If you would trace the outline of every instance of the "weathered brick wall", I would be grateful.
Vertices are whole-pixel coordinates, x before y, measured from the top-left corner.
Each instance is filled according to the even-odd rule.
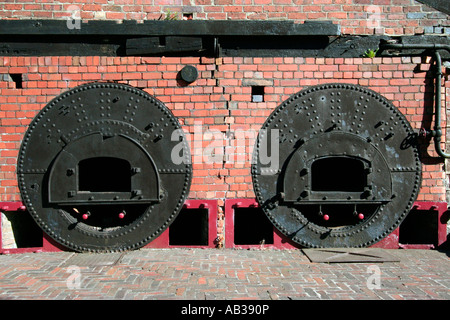
[[[428,60],[420,58],[301,58],[295,57],[254,58],[226,57],[222,58],[136,57],[0,57],[0,114],[0,201],[20,200],[15,173],[18,151],[24,133],[34,116],[53,98],[60,93],[83,83],[95,81],[115,81],[142,88],[166,104],[178,118],[191,139],[194,173],[190,199],[222,199],[239,197],[254,198],[251,179],[249,158],[244,156],[251,154],[254,142],[251,133],[256,133],[275,107],[294,93],[310,85],[333,82],[353,83],[369,87],[389,99],[407,118],[415,129],[432,127],[433,87],[431,78],[427,78],[430,65]],[[445,201],[445,173],[442,159],[437,157],[432,143],[424,143],[422,155],[424,173],[422,187],[418,200]],[[187,64],[194,65],[199,71],[199,79],[188,85],[177,80],[177,73]],[[252,102],[252,89],[254,85],[265,86],[264,102]],[[22,88],[18,88],[8,74],[22,74]],[[443,91],[443,120],[448,100],[449,84]],[[217,158],[209,158],[205,149],[216,147],[218,152]],[[249,133],[245,138],[245,144],[237,143],[243,148],[235,148],[241,132]]]
[[[21,201],[16,179],[16,159],[23,135],[34,116],[55,96],[80,84],[95,81],[117,81],[141,88],[165,103],[179,119],[191,139],[194,173],[190,195],[190,199],[219,199],[218,233],[223,234],[222,209],[226,198],[254,198],[250,171],[249,155],[253,147],[252,133],[256,133],[273,109],[292,94],[308,86],[328,82],[344,82],[366,86],[378,92],[393,102],[407,118],[415,129],[423,127],[432,128],[433,88],[429,77],[430,60],[418,58],[306,58],[290,57],[258,58],[226,57],[222,58],[160,57],[73,57],[0,57],[0,201]],[[329,20],[340,25],[342,35],[450,35],[450,21],[448,16],[414,0],[59,0],[11,0],[0,2],[0,19],[58,19],[79,18],[86,22],[93,20],[135,20],[139,22],[168,18],[206,20],[289,20],[302,23],[306,20]],[[432,141],[422,143],[423,181],[418,201],[445,201],[447,180],[443,160],[436,155]],[[189,85],[177,81],[177,73],[187,64],[197,66],[200,79]],[[203,151],[214,144],[225,154],[209,164]],[[446,111],[450,106],[450,86],[446,81],[442,96],[444,129],[446,125]],[[252,102],[252,86],[264,86],[264,102]],[[238,133],[248,133],[242,148],[236,148]],[[217,135],[215,140],[207,141],[211,133]],[[17,77],[23,81],[16,85]]]
[[[163,19],[167,16],[190,19],[225,20],[229,19],[242,20],[292,20],[300,22],[307,20],[331,20],[342,25],[342,34],[377,34],[398,35],[429,34],[450,34],[450,24],[448,16],[414,0],[113,0],[62,0],[58,1],[42,0],[38,1],[24,0],[14,0],[0,3],[0,19],[10,18],[17,19],[65,19],[70,16],[79,17],[84,21],[95,20],[135,20],[139,21]]]

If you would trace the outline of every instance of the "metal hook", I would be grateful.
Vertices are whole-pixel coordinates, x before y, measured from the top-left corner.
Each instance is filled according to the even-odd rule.
[[[363,220],[364,218],[364,214],[362,213],[358,213],[356,208],[356,204],[354,204],[354,210],[353,215],[359,219],[359,220]]]
[[[329,219],[329,215],[325,214],[323,214],[322,209],[320,204],[319,206],[319,216],[320,216],[324,219],[322,220],[328,221]]]

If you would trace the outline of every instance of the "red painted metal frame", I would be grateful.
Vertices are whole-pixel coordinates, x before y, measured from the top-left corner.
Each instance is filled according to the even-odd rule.
[[[399,249],[399,228],[397,228],[390,234],[386,237],[380,241],[376,243],[371,246],[369,246],[373,248],[392,249]]]
[[[208,245],[170,245],[169,240],[169,234],[170,226],[157,238],[150,243],[145,246],[145,248],[216,248],[217,226],[218,200],[189,200],[189,199],[185,201],[184,208],[187,209],[208,209]]]
[[[257,249],[272,248],[281,249],[297,249],[302,247],[288,239],[283,235],[273,226],[273,244],[242,245],[236,245],[234,242],[234,212],[235,208],[255,208],[259,207],[258,202],[254,199],[226,199],[225,202],[225,248],[229,248],[250,249],[252,248]]]
[[[448,213],[448,203],[443,202],[416,201],[414,204],[412,209],[416,210],[433,211],[438,211],[438,218],[437,239],[437,248],[443,244],[447,241],[447,235],[446,216]],[[432,244],[404,244],[400,243],[400,227],[393,232],[388,236],[379,242],[373,245],[372,247],[388,249],[434,249],[436,245]]]
[[[412,208],[416,210],[433,211],[438,211],[437,224],[438,228],[437,233],[437,248],[443,244],[447,241],[447,221],[445,221],[448,217],[447,218],[448,213],[447,211],[448,205],[444,202],[428,202],[426,201],[422,202],[415,202]],[[400,248],[409,249],[433,249],[436,247],[432,244],[399,244]]]
[[[69,250],[57,243],[46,234],[43,231],[42,247],[14,248],[3,248],[3,236],[1,231],[0,234],[0,254],[11,254],[33,252],[54,252],[65,251]],[[4,212],[7,211],[11,211],[24,212],[26,209],[22,202],[0,202],[0,211]],[[0,217],[0,227],[2,222],[1,219],[1,214]]]
[[[208,209],[208,225],[209,229],[208,234],[208,245],[204,246],[177,246],[169,245],[169,228],[164,231],[161,235],[149,244],[144,247],[149,248],[172,248],[176,247],[193,248],[215,248],[215,241],[217,237],[217,211],[218,205],[217,200],[186,200],[184,207],[193,209],[196,208],[204,208]],[[48,252],[69,251],[69,249],[64,247],[57,243],[46,234],[43,231],[42,247],[18,248],[3,248],[2,234],[0,231],[0,254],[8,254],[34,252]],[[22,212],[26,210],[26,209],[22,202],[0,202],[0,211],[13,211]],[[0,216],[0,226],[1,224],[1,214]]]
[[[238,245],[234,244],[234,210],[237,206],[241,208],[260,207],[255,199],[226,199],[225,204],[225,248],[256,249],[272,248],[283,249],[297,249],[301,247],[288,239],[275,228],[273,230],[273,244],[255,245]],[[186,208],[208,208],[208,224],[209,228],[208,233],[208,245],[204,246],[175,246],[169,244],[169,228],[163,232],[160,236],[149,244],[144,247],[149,248],[171,248],[175,247],[194,248],[216,248],[218,201],[216,200],[186,200],[185,205]],[[437,211],[438,215],[437,246],[439,247],[447,241],[447,231],[446,227],[449,211],[447,211],[447,203],[443,202],[415,202],[413,208],[416,210]],[[43,232],[43,243],[42,247],[23,248],[3,248],[2,241],[2,235],[0,231],[0,254],[7,254],[33,252],[50,252],[67,251],[68,249],[58,244]],[[432,244],[403,244],[399,243],[399,227],[381,241],[373,245],[372,247],[388,249],[431,249],[436,247]],[[0,202],[0,211],[13,211],[22,212],[26,210],[21,202]],[[0,226],[1,224],[1,214],[0,216]]]
[[[239,207],[243,208],[250,207],[259,207],[259,205],[255,199],[226,199],[225,204],[225,248],[239,248],[243,249],[258,248],[294,249],[301,248],[301,246],[289,240],[274,227],[274,244],[256,245],[238,245],[234,244],[234,208]],[[419,201],[414,203],[413,209],[420,210],[438,210],[438,228],[437,232],[438,242],[438,247],[442,245],[447,239],[445,215],[447,211],[447,203],[443,202],[421,202]],[[399,228],[398,228],[388,236],[379,242],[371,246],[375,248],[392,249],[397,249],[401,248],[406,249],[432,249],[436,246],[432,244],[416,244],[412,245],[399,243]]]

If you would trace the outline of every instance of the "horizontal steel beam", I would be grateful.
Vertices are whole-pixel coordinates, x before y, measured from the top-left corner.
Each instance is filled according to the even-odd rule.
[[[247,21],[199,20],[189,21],[155,20],[138,23],[134,21],[124,21],[120,23],[113,21],[91,21],[84,23],[68,20],[0,20],[0,55],[7,56],[89,56],[93,55],[108,56],[196,56],[223,57],[270,57],[285,56],[308,57],[363,57],[367,50],[376,51],[382,42],[394,41],[405,44],[429,44],[450,45],[450,37],[421,35],[392,37],[385,35],[340,35],[340,26],[327,21],[309,21],[299,24],[288,21]],[[397,52],[378,50],[377,56],[389,56],[402,55],[406,56],[423,55],[426,49],[415,48]],[[449,59],[449,54],[445,51],[441,53],[443,59]]]
[[[303,36],[307,35],[316,36],[335,36],[340,35],[340,26],[327,21],[310,21],[300,24],[289,21],[261,21],[197,20],[193,21],[177,20],[152,20],[141,23],[131,20],[124,20],[121,24],[114,21],[95,20],[77,25],[73,20],[0,20],[0,35],[86,35],[131,36],[194,36],[198,35],[217,36]]]

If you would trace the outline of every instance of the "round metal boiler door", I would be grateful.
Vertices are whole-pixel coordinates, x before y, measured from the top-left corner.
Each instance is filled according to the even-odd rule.
[[[106,83],[91,83],[76,87],[56,97],[43,108],[31,123],[24,137],[18,157],[18,177],[21,196],[27,208],[37,223],[48,235],[61,244],[76,251],[99,252],[121,251],[139,248],[156,238],[174,221],[188,195],[192,173],[189,147],[177,119],[164,104],[144,91],[124,84]]]
[[[393,104],[377,93],[364,87],[347,84],[326,84],[308,88],[293,95],[274,110],[262,127],[255,146],[252,165],[253,186],[258,201],[268,218],[286,237],[304,247],[362,247],[369,246],[381,240],[395,230],[408,213],[419,192],[421,181],[421,166],[415,133],[406,119]]]

